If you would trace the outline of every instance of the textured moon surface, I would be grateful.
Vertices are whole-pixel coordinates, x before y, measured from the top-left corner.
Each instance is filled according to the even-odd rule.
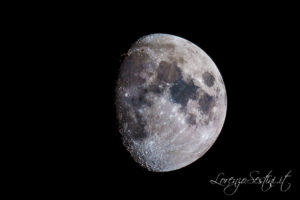
[[[116,89],[116,105],[118,122],[123,144],[137,163],[151,171],[158,172],[165,172],[179,169],[190,164],[198,159],[206,153],[216,140],[223,126],[227,108],[227,95],[222,77],[217,67],[208,55],[201,49],[190,41],[177,36],[166,34],[151,34],[141,38],[132,45],[122,63],[120,69]]]

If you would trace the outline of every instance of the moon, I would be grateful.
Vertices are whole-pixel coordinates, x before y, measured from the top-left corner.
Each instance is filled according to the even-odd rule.
[[[166,34],[151,34],[141,38],[134,43],[129,50],[120,67],[118,79],[116,86],[116,106],[118,123],[123,143],[135,161],[150,171],[157,172],[166,172],[180,169],[192,163],[204,155],[214,143],[221,132],[225,119],[227,107],[227,98],[225,86],[220,72],[210,57],[200,48],[188,40],[177,36]]]

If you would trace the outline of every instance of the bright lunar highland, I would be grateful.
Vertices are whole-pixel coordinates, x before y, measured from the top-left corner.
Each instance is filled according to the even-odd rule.
[[[158,172],[165,172],[179,169],[190,164],[198,159],[206,153],[216,140],[223,126],[227,108],[227,96],[222,76],[212,59],[201,49],[190,41],[177,36],[166,34],[151,34],[141,38],[132,45],[122,63],[120,69],[116,89],[116,105],[119,128],[124,145],[137,163],[151,171]]]

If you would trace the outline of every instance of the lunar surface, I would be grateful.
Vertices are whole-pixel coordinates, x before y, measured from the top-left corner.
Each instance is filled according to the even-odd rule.
[[[137,163],[151,171],[158,172],[165,172],[179,169],[192,163],[204,155],[216,140],[222,129],[226,115],[227,99],[225,87],[220,73],[213,61],[204,51],[190,41],[177,36],[166,34],[151,34],[141,38],[131,47],[121,65],[116,90],[116,104],[119,127],[124,145]]]

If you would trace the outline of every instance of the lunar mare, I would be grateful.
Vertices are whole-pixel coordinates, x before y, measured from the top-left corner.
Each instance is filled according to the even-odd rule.
[[[122,136],[123,143],[136,162],[151,171],[158,172],[165,172],[179,169],[188,165],[195,161],[205,154],[215,141],[220,133],[225,120],[227,105],[227,99],[225,87],[220,72],[212,60],[202,49],[185,39],[170,34],[152,34],[140,38],[129,50],[121,65],[116,90],[116,100],[117,116],[119,124],[119,130]]]

